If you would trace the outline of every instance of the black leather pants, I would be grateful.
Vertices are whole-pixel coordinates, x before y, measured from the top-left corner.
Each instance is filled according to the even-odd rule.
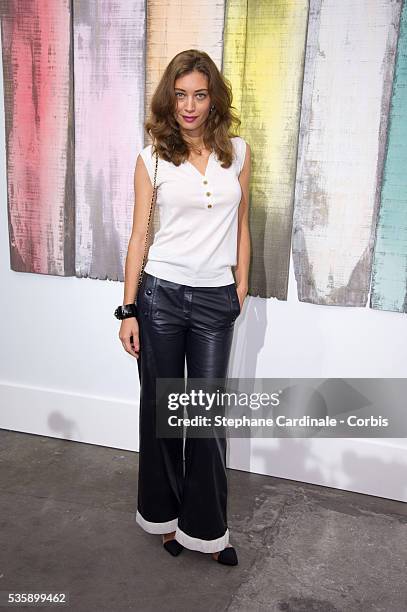
[[[164,280],[144,272],[137,298],[140,345],[138,368],[140,381],[139,470],[136,522],[149,533],[162,534],[176,531],[176,539],[187,548],[204,552],[215,552],[224,549],[229,541],[227,516],[226,437],[185,438],[185,446],[182,438],[161,438],[156,436],[155,424],[156,377],[184,378],[186,361],[188,378],[203,378],[207,377],[226,378],[235,320],[240,313],[240,306],[235,284],[216,287],[194,287]]]

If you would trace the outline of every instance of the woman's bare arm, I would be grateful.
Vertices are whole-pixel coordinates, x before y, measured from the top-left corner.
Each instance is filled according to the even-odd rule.
[[[242,308],[243,303],[248,291],[248,281],[250,260],[251,246],[249,224],[249,187],[251,171],[251,150],[249,144],[246,142],[246,151],[245,160],[241,171],[239,175],[239,180],[242,190],[242,197],[239,205],[238,216],[237,258],[237,264],[235,267],[236,287]]]
[[[124,297],[123,304],[133,303],[136,299],[138,282],[144,253],[146,235],[153,188],[152,184],[143,160],[139,154],[137,159],[134,174],[134,187],[135,201],[133,215],[133,225],[131,235],[129,241],[125,265]]]
[[[129,241],[125,264],[125,272],[123,305],[135,302],[137,295],[139,277],[144,253],[148,221],[150,210],[153,187],[142,157],[139,155],[136,162],[134,174],[134,203],[132,232]],[[126,351],[137,358],[140,349],[138,323],[136,317],[130,317],[122,321],[119,333],[119,337]],[[150,233],[151,231],[152,218],[150,224]]]

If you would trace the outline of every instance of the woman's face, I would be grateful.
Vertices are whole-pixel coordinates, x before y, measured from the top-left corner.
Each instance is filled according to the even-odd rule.
[[[211,102],[208,90],[208,80],[205,74],[197,71],[192,72],[176,79],[174,89],[177,105],[175,117],[180,126],[181,130],[192,136],[201,134],[203,130],[203,125],[208,117],[210,112]],[[190,121],[186,120],[189,117],[195,117]]]

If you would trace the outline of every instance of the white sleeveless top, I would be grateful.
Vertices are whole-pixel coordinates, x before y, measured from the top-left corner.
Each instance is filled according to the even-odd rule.
[[[234,160],[230,168],[222,168],[214,151],[210,155],[206,171],[204,176],[188,160],[178,166],[159,157],[157,173],[157,197],[156,204],[159,217],[159,228],[149,249],[145,268],[146,272],[162,279],[191,286],[220,286],[234,283],[234,278],[231,267],[237,264],[237,245],[238,207],[242,196],[242,192],[238,177],[243,165],[246,153],[246,141],[238,136],[231,138],[234,150]],[[140,153],[153,184],[155,163],[150,143]]]

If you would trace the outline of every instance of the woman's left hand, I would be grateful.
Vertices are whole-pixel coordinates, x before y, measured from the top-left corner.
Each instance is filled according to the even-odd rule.
[[[240,308],[241,312],[242,310],[244,301],[247,295],[248,291],[248,286],[241,283],[238,283],[236,287],[237,292],[239,300]]]

